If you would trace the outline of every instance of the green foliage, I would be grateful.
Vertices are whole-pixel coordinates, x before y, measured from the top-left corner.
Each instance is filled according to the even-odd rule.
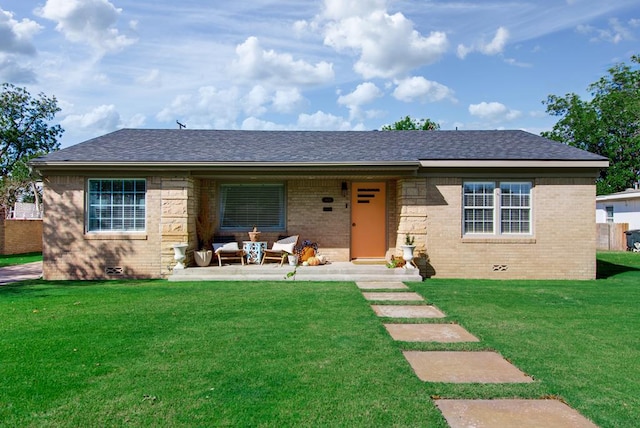
[[[554,126],[552,131],[541,133],[545,137],[607,157],[610,161],[610,167],[606,170],[601,171],[597,184],[597,194],[606,194],[624,190],[640,179],[640,117],[640,57],[635,55],[630,58],[634,66],[618,64],[608,70],[608,74],[589,86],[593,98],[589,101],[582,100],[578,95],[571,93],[564,96],[549,95],[545,103],[549,114],[560,117],[559,121]]]
[[[391,125],[384,125],[382,128],[383,131],[406,130],[440,130],[440,125],[428,118],[417,120],[419,119],[413,119],[407,115],[407,116],[398,121]]]
[[[53,120],[56,113],[60,111],[55,97],[49,97],[41,93],[34,98],[25,88],[20,88],[8,83],[4,83],[0,95],[0,189],[1,197],[0,204],[10,206],[14,203],[20,193],[25,191],[35,180],[33,173],[29,170],[27,165],[28,161],[34,157],[59,149],[58,139],[64,132],[60,125],[50,125],[49,122]]]

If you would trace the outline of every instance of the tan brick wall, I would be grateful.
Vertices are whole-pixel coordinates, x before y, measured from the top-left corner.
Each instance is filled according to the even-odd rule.
[[[430,273],[436,277],[482,278],[509,279],[519,278],[554,279],[591,279],[595,277],[595,187],[593,178],[539,178],[534,181],[533,196],[533,236],[520,238],[462,238],[461,178],[428,178],[426,182],[428,214],[426,219],[427,229],[426,241]]]
[[[84,213],[86,176],[48,176],[44,182],[43,252],[43,277],[48,280],[73,279],[116,279],[120,277],[135,278],[156,278],[160,276],[161,264],[167,262],[165,255],[173,251],[167,242],[163,244],[160,229],[165,227],[174,233],[177,241],[182,240],[177,226],[161,224],[161,215],[164,201],[163,195],[167,190],[160,178],[147,177],[147,191],[146,204],[147,216],[146,233],[86,234]],[[122,275],[111,275],[106,272],[111,268],[122,268]],[[170,211],[180,211],[173,207],[165,207]],[[181,194],[177,191],[168,189],[168,193]]]
[[[301,240],[307,239],[318,243],[320,253],[326,255],[331,261],[349,261],[350,231],[350,214],[349,197],[342,196],[341,185],[342,180],[326,179],[300,179],[287,181],[288,196],[287,201],[287,234],[299,234]],[[321,202],[323,197],[332,197],[335,202],[327,203]],[[331,208],[331,211],[323,211],[324,207]]]
[[[42,233],[43,229],[42,220],[38,219],[0,219],[0,254],[6,255],[38,252],[42,252]]]

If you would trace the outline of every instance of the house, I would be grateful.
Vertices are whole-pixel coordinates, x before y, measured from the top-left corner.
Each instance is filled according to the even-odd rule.
[[[596,197],[596,223],[627,223],[630,230],[635,230],[640,229],[640,188],[637,187],[628,189],[624,191],[607,195],[600,195]]]
[[[496,278],[557,278],[590,279],[595,277],[595,177],[609,163],[605,158],[522,131],[388,131],[348,132],[123,129],[32,160],[32,165],[44,179],[44,214],[43,251],[45,279],[150,278],[167,277],[175,264],[173,244],[187,242],[190,250],[198,249],[195,220],[203,194],[209,201],[216,234],[242,241],[255,224],[262,233],[261,239],[271,243],[280,236],[297,234],[316,243],[331,261],[379,260],[389,253],[399,254],[406,234],[414,235],[419,267],[425,277]]]

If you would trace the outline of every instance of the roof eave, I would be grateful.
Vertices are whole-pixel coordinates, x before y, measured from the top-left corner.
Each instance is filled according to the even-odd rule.
[[[420,160],[421,167],[426,168],[462,168],[466,167],[483,168],[583,168],[606,168],[610,165],[608,160],[471,160],[448,159],[444,160]]]

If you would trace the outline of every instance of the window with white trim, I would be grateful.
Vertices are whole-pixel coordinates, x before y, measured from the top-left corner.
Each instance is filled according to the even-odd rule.
[[[476,182],[465,182],[463,186],[463,234],[468,235],[531,235],[531,221],[532,215],[531,198],[532,182],[508,182],[478,181]]]
[[[87,232],[136,232],[145,231],[146,223],[146,179],[88,179],[87,209]]]
[[[607,206],[605,207],[606,213],[606,222],[609,223],[614,223],[614,207],[612,206]]]
[[[220,229],[229,231],[250,229],[255,225],[262,231],[280,231],[285,229],[285,186],[281,183],[267,183],[263,184],[220,184]]]

